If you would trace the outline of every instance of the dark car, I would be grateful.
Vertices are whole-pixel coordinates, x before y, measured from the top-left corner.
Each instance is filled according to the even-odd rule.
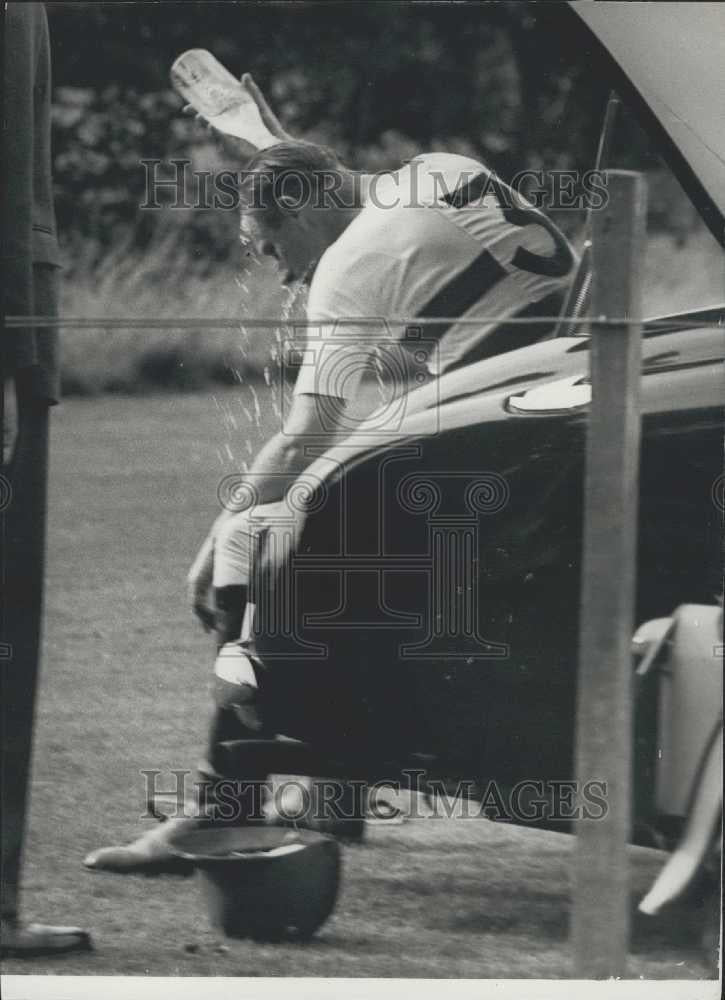
[[[280,722],[283,733],[375,755],[381,760],[419,755],[449,774],[511,784],[533,775],[561,780],[572,776],[582,517],[583,462],[589,395],[589,339],[585,336],[559,338],[470,365],[406,396],[406,410],[396,433],[372,433],[368,445],[330,452],[309,468],[298,484],[305,503],[288,498],[293,523],[276,526],[267,543],[278,551],[276,589],[258,606],[257,648],[288,712]],[[713,498],[722,463],[725,307],[658,319],[644,326],[637,622],[668,614],[682,602],[710,604],[719,586],[721,512]]]
[[[385,428],[373,417],[360,444],[333,449],[313,464],[288,494],[289,517],[268,531],[265,555],[265,586],[259,586],[255,644],[266,671],[279,732],[322,748],[344,773],[394,778],[402,768],[469,784],[467,790],[484,796],[491,783],[509,790],[533,779],[554,783],[572,780],[580,593],[585,439],[590,398],[590,341],[583,335],[563,335],[466,366],[408,394]],[[668,616],[680,605],[712,606],[721,591],[725,304],[651,319],[644,324],[641,393],[642,428],[635,622]],[[709,106],[681,61],[697,59],[699,79],[719,76],[716,44],[680,48],[676,40],[689,29],[685,5],[657,5],[655,25],[641,5],[577,5],[598,58],[606,63],[622,94],[638,106],[683,186],[721,244],[724,231],[725,169],[713,154],[722,139],[714,95]],[[678,828],[686,814],[663,816],[662,773],[657,756],[662,731],[660,682],[652,672],[639,681],[636,711],[635,839],[648,844]],[[688,759],[701,758],[722,706],[714,698],[709,718],[685,717]],[[665,71],[651,53],[652,31],[671,45],[676,71]],[[507,818],[557,825],[566,816],[527,811],[528,806]],[[721,17],[710,4],[707,17]]]

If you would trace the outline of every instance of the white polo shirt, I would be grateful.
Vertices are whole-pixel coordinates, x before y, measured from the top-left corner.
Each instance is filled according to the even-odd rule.
[[[350,400],[356,393],[363,373],[386,346],[406,337],[406,324],[396,323],[395,318],[441,318],[441,322],[420,326],[421,339],[435,346],[428,359],[429,371],[438,375],[461,359],[502,321],[567,284],[574,273],[575,256],[566,239],[546,217],[500,181],[482,164],[465,156],[443,153],[421,155],[396,172],[373,177],[360,213],[321,257],[311,282],[307,310],[310,328],[295,391]],[[455,324],[455,318],[478,319],[480,324]]]

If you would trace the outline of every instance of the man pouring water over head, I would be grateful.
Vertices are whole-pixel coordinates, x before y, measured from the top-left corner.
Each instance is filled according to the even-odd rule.
[[[257,153],[246,166],[241,187],[242,229],[257,256],[275,260],[282,284],[308,283],[308,335],[290,409],[282,428],[259,452],[249,472],[250,496],[259,507],[282,500],[288,487],[323,450],[355,434],[356,419],[351,408],[379,350],[405,339],[407,326],[399,318],[441,320],[424,327],[424,336],[435,345],[427,364],[431,375],[522,345],[541,335],[538,328],[519,327],[501,337],[501,323],[525,310],[554,313],[574,267],[574,252],[556,227],[477,160],[449,153],[423,154],[393,173],[366,175],[347,169],[330,149],[311,143],[283,141]],[[211,622],[207,585],[223,588],[236,582],[231,565],[248,551],[249,513],[225,512],[216,524],[190,574],[194,605],[203,621]],[[248,565],[237,569],[237,582],[247,584]],[[264,527],[263,508],[257,512],[257,526]]]
[[[331,149],[287,137],[248,76],[242,80],[271,136],[266,148],[253,150],[243,142],[243,153],[254,153],[245,165],[240,190],[243,235],[257,257],[275,260],[281,284],[308,284],[307,335],[291,404],[280,429],[260,450],[244,480],[240,502],[217,517],[188,574],[190,598],[196,614],[207,629],[216,631],[220,652],[217,662],[217,700],[207,757],[200,771],[212,783],[223,775],[223,754],[216,752],[224,740],[263,736],[267,732],[259,689],[265,684],[248,643],[254,607],[248,599],[259,538],[281,510],[287,490],[322,452],[345,441],[353,444],[361,420],[357,403],[363,381],[374,365],[376,353],[404,341],[413,319],[425,320],[424,337],[435,346],[428,359],[429,379],[465,363],[521,346],[542,335],[540,326],[501,327],[508,318],[526,314],[555,316],[575,266],[575,255],[566,239],[543,213],[533,208],[476,159],[447,153],[422,154],[395,171],[373,176],[348,169]],[[174,825],[168,823],[125,848],[108,848],[85,859],[88,867],[119,871],[146,871],[164,862]],[[238,651],[241,637],[243,656],[224,656],[231,646]]]

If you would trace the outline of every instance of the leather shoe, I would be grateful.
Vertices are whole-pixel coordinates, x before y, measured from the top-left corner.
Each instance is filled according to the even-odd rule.
[[[89,933],[77,927],[56,926],[37,923],[25,923],[8,920],[2,920],[0,950],[3,957],[26,958],[80,951],[91,951],[93,947]]]

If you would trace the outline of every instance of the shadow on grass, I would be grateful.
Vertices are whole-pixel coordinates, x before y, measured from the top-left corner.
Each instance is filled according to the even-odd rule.
[[[519,891],[513,896],[504,889],[480,889],[476,887],[480,905],[460,913],[461,891],[456,892],[457,912],[441,911],[424,921],[429,929],[477,934],[514,934],[518,936],[535,935],[538,940],[545,939],[551,942],[565,942],[570,934],[571,900],[568,892]],[[676,953],[716,963],[718,912],[717,902],[709,898],[691,898],[667,909],[655,917],[647,917],[637,910],[642,893],[633,893],[630,899],[630,953],[641,957],[654,959]]]
[[[480,892],[480,908],[462,913],[458,912],[426,921],[428,927],[474,934],[499,933],[514,933],[518,935],[535,935],[550,941],[564,941],[569,934],[569,896],[565,893],[555,894],[535,891],[519,892],[514,895],[504,889]]]

